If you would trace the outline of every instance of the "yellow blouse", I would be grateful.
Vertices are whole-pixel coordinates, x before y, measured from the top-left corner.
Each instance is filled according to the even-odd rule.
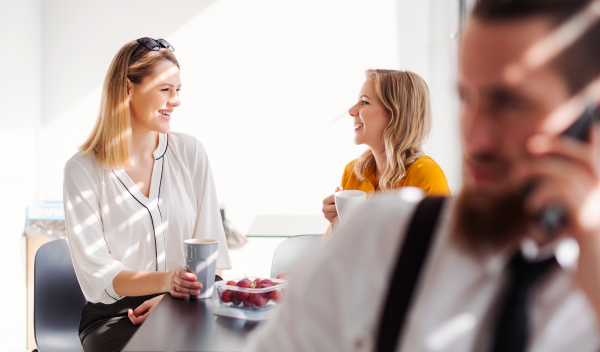
[[[424,156],[419,158],[407,169],[405,177],[399,183],[397,188],[410,186],[417,187],[423,190],[427,196],[450,196],[450,191],[446,177],[440,166],[429,156]],[[369,170],[364,174],[365,178],[361,180],[354,172],[354,166],[356,159],[347,164],[343,173],[341,187],[345,190],[360,190],[367,193],[367,197],[371,196],[374,192],[379,190],[379,188],[374,169]],[[331,224],[323,237],[325,238],[331,234]]]
[[[407,169],[405,177],[399,183],[397,188],[411,186],[420,188],[429,196],[449,196],[450,192],[447,180],[443,171],[439,165],[430,156],[424,156],[419,158]],[[378,183],[375,176],[375,169],[370,169],[364,174],[365,178],[360,180],[354,172],[355,159],[346,165],[342,178],[341,187],[345,190],[360,190],[365,191],[368,195],[378,190]]]

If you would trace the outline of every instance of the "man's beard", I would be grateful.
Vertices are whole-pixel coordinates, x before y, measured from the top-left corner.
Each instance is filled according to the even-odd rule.
[[[474,251],[497,251],[517,243],[528,231],[532,223],[532,218],[523,209],[524,200],[527,193],[523,187],[513,186],[507,186],[504,190],[484,191],[466,185],[457,198],[455,213],[455,229],[454,233],[461,244]],[[508,164],[490,155],[476,155],[472,160],[479,162],[494,163],[502,166],[499,170],[502,175],[508,168]]]
[[[514,244],[526,234],[532,218],[523,211],[523,203],[524,193],[520,190],[515,190],[497,195],[483,195],[466,187],[457,198],[455,225],[456,227],[454,232],[458,237],[459,241],[470,249],[477,251],[494,251],[503,249],[509,245]]]

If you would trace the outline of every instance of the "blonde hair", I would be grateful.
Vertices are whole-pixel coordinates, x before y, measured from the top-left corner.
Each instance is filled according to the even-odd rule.
[[[162,48],[158,51],[152,51],[136,41],[131,41],[123,46],[115,56],[112,61],[106,76],[104,83],[98,117],[92,132],[86,141],[78,148],[86,154],[93,152],[97,163],[109,169],[126,168],[130,165],[132,145],[129,104],[127,86],[127,78],[134,84],[139,84],[143,78],[152,74],[157,63],[162,60],[169,60],[179,67],[178,61],[170,50]]]
[[[429,134],[431,126],[431,112],[429,92],[426,82],[417,74],[407,71],[383,70],[366,70],[366,77],[373,80],[378,98],[385,107],[391,119],[384,131],[383,138],[385,149],[385,163],[384,170],[378,181],[379,188],[383,190],[393,190],[405,176],[407,168],[411,165],[420,157],[424,156],[422,148]],[[368,170],[376,167],[374,153],[369,149],[357,159],[354,165],[354,172],[360,179],[364,179],[364,175]]]

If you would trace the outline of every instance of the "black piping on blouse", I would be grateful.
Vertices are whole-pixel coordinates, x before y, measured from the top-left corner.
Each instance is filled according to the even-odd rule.
[[[156,263],[155,265],[156,271],[160,271],[158,269],[157,246],[155,229],[153,221],[153,218],[149,209],[133,195],[130,191],[125,185],[122,180],[118,177],[114,171],[113,169],[112,171],[113,173],[121,183],[124,187],[136,201],[146,209],[151,218],[151,222],[153,230],[153,234],[154,234],[153,238],[155,246],[155,253]]]
[[[133,195],[123,182],[116,174],[113,169],[113,173],[123,186],[137,202],[145,208],[150,216],[154,235],[153,238],[155,246],[155,254],[156,262],[155,266],[157,272],[158,270],[157,244],[156,241],[156,231],[154,226],[153,219],[152,215],[148,208]],[[164,167],[164,156],[168,149],[168,145],[169,137],[168,139],[168,132],[166,135],[167,140],[164,152],[161,156],[155,159],[156,160],[163,158],[161,166],[161,176],[159,182],[159,187],[157,201],[157,206],[161,219],[161,223],[163,223],[162,214],[159,204],[160,200],[160,194],[162,182],[162,178]],[[163,242],[163,248],[165,255],[165,272],[166,270],[166,248],[165,246],[166,240],[164,236],[164,229],[162,230]]]
[[[163,157],[166,153],[168,149],[168,140],[169,142],[168,136],[168,132],[166,135],[167,140],[165,149],[163,153],[160,157],[159,157],[154,160],[158,160]]]
[[[157,201],[157,208],[158,208],[161,219],[161,223],[165,224],[164,223],[162,217],[162,213],[159,205],[160,201],[160,194],[162,181],[162,177],[164,168],[164,162],[165,158],[163,158],[162,161],[161,171],[161,175],[159,183],[159,187]],[[166,240],[164,234],[164,226],[162,230],[163,240],[163,247],[165,255],[165,272],[166,270]]]
[[[113,297],[108,293],[106,289],[104,290],[108,296],[116,301],[119,300]]]

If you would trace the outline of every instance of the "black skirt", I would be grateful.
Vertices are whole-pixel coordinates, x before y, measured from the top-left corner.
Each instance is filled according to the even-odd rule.
[[[126,297],[112,304],[92,303],[89,302],[83,307],[79,327],[79,337],[85,352],[120,352],[139,327],[139,325],[134,325],[128,317],[128,309],[135,309],[146,301],[159,295],[158,294],[136,297]]]

